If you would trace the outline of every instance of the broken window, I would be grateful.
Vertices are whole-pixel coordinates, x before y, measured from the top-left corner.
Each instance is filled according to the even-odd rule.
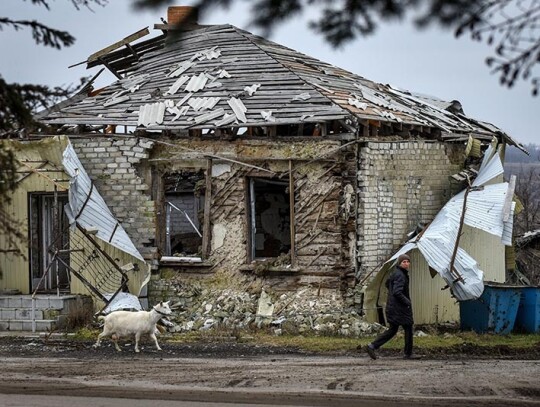
[[[291,216],[291,210],[289,198],[288,182],[279,180],[258,178],[249,178],[249,189],[250,215],[251,259],[274,257],[290,252],[291,244],[290,222]]]
[[[204,202],[204,194],[203,190],[204,182],[204,174],[200,172],[181,171],[176,173],[168,174],[164,177],[165,199],[165,229],[166,233],[165,246],[165,254],[169,256],[187,256],[200,254],[202,243],[202,233]]]
[[[69,292],[70,287],[68,270],[65,264],[69,265],[70,257],[69,252],[70,244],[68,219],[63,208],[68,201],[68,194],[58,194],[56,202],[53,193],[33,193],[29,195],[30,204],[29,223],[30,245],[30,270],[33,292],[39,285],[39,290],[44,292],[58,289],[65,292]],[[59,257],[60,261],[56,261],[55,254]],[[43,277],[48,269],[47,276]]]
[[[284,137],[307,136],[322,136],[322,128],[321,124],[317,123],[310,122],[306,122],[307,123],[285,125],[281,125],[277,126],[276,131],[277,136]]]

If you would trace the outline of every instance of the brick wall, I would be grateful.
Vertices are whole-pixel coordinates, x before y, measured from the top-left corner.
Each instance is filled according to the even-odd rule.
[[[415,141],[409,142],[366,143],[360,150],[358,180],[359,189],[357,257],[359,264],[359,275],[362,276],[372,271],[380,263],[392,255],[406,240],[406,234],[415,228],[418,223],[426,223],[432,220],[441,208],[456,191],[452,191],[448,176],[461,170],[463,161],[460,151],[464,147],[435,142]]]
[[[137,165],[143,160],[148,158],[149,151],[152,147],[153,142],[136,138],[101,138],[75,139],[70,140],[85,169],[112,212],[120,222],[139,251],[146,258],[151,258],[157,250],[154,246],[155,232],[155,208],[150,196],[150,188],[138,172]]]
[[[193,193],[174,195],[168,195],[165,199],[176,207],[181,210],[185,211],[197,228],[200,228],[198,216],[199,206],[198,197],[197,199]],[[170,212],[170,227],[172,232],[177,233],[191,233],[195,232],[192,225],[183,213],[171,207]]]

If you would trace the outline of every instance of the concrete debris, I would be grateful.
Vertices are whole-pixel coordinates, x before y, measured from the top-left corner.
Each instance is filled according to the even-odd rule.
[[[358,291],[352,288],[348,290],[344,298],[334,292],[324,291],[319,292],[315,289],[303,289],[296,292],[289,292],[278,295],[264,289],[259,293],[249,293],[241,290],[216,288],[205,286],[198,282],[182,283],[171,280],[160,280],[153,287],[157,294],[170,299],[181,311],[176,313],[170,318],[175,325],[168,330],[175,332],[184,332],[224,328],[229,329],[246,329],[273,327],[273,331],[282,330],[275,334],[295,334],[310,333],[359,337],[377,334],[385,329],[382,325],[364,322],[358,313],[360,300]]]
[[[212,319],[206,319],[202,327],[201,326],[201,330],[207,330],[211,328],[215,325],[216,322]]]
[[[232,109],[236,116],[238,120],[244,123],[248,122],[247,121],[245,114],[247,111],[247,109],[241,100],[237,98],[233,97],[227,102]]]
[[[292,99],[292,101],[303,101],[307,100],[311,98],[311,96],[309,93],[305,92],[295,96]]]
[[[275,320],[270,323],[272,325],[280,325],[287,320],[284,316],[283,316],[279,317],[279,318]]]
[[[250,96],[251,96],[260,88],[261,84],[252,84],[254,85],[244,87],[244,91]]]
[[[257,314],[258,317],[262,317],[264,318],[268,317],[272,317],[274,310],[275,305],[274,305],[272,300],[270,296],[263,290],[260,295],[258,303]]]

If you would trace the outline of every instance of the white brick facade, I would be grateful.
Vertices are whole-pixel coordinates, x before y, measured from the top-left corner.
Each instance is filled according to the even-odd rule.
[[[415,228],[417,224],[430,222],[453,193],[450,189],[449,176],[457,172],[461,169],[464,158],[459,152],[464,150],[461,146],[445,144],[438,142],[414,141],[383,143],[369,142],[360,148],[358,182],[359,188],[357,257],[360,276],[367,274],[393,254],[406,239],[406,234]],[[461,157],[457,160],[453,160],[457,156]]]

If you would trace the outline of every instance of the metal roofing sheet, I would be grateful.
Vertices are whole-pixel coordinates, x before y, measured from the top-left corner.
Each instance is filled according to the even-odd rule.
[[[387,263],[396,259],[400,254],[408,252],[414,248],[418,248],[430,266],[440,274],[451,288],[456,298],[461,301],[478,298],[483,293],[483,271],[479,269],[477,262],[462,248],[458,248],[454,266],[464,281],[458,281],[453,273],[450,273],[450,266],[460,227],[466,191],[462,191],[447,202],[420,237],[415,237],[402,247]],[[501,238],[501,242],[506,245],[512,245],[513,212],[515,208],[515,202],[511,207],[511,216],[507,222],[503,222],[503,214],[506,196],[509,192],[509,183],[503,183],[484,185],[499,173],[500,159],[498,154],[492,154],[490,158],[480,170],[477,179],[468,194],[465,209],[464,223],[470,226],[481,230]]]
[[[495,152],[492,156],[488,161],[483,161],[482,165],[479,170],[478,176],[473,182],[472,186],[478,186],[483,185],[501,175],[504,173],[504,168],[499,155]],[[490,153],[489,149],[485,153]]]
[[[91,181],[74,150],[70,142],[63,153],[63,159],[62,163],[67,173],[70,177],[69,202],[66,206],[66,211],[72,226],[76,222],[86,230],[92,229],[97,230],[96,234],[98,238],[143,261],[144,260],[121,225],[115,218],[96,188],[93,186]]]

